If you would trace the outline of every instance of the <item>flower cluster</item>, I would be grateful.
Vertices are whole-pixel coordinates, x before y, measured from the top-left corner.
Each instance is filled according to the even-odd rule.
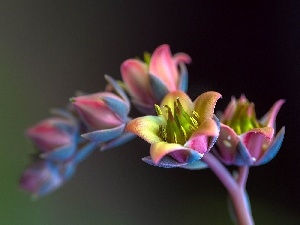
[[[38,149],[34,162],[30,165],[21,176],[20,183],[21,188],[37,196],[41,196],[49,193],[59,187],[72,176],[79,162],[83,160],[97,147],[103,150],[114,148],[138,136],[142,138],[150,144],[150,155],[142,159],[148,164],[166,168],[202,169],[209,166],[201,159],[209,152],[219,159],[224,165],[249,166],[256,166],[269,162],[278,152],[284,137],[284,126],[276,136],[275,121],[278,112],[285,100],[280,100],[276,102],[267,114],[259,120],[255,116],[254,104],[248,101],[244,95],[237,100],[233,98],[224,112],[219,118],[214,114],[215,104],[222,94],[212,91],[202,93],[193,102],[187,94],[188,76],[186,65],[191,62],[191,58],[185,53],[179,53],[172,55],[169,46],[165,44],[158,47],[151,56],[147,52],[143,61],[139,59],[129,59],[123,62],[120,66],[122,81],[117,81],[109,76],[105,76],[108,85],[106,90],[95,93],[78,95],[69,99],[71,103],[65,111],[60,110],[58,116],[46,119],[27,130],[27,135],[33,142]],[[131,102],[143,116],[134,118],[130,117]]]

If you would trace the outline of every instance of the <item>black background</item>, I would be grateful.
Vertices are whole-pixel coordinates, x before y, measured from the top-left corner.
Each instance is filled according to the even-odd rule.
[[[286,135],[281,149],[275,159],[263,166],[251,168],[247,186],[250,197],[253,201],[253,213],[257,221],[272,221],[268,218],[258,219],[273,216],[280,221],[295,221],[299,204],[299,112],[300,34],[300,1],[294,1],[120,1],[30,1],[4,1],[0,10],[1,52],[1,63],[6,70],[3,80],[12,84],[14,88],[2,94],[6,100],[13,94],[18,95],[19,103],[8,101],[9,106],[3,108],[12,110],[21,103],[22,112],[14,110],[5,114],[3,118],[11,121],[17,118],[25,118],[26,122],[9,124],[6,130],[18,129],[18,140],[22,143],[23,149],[14,149],[13,154],[22,158],[23,165],[32,149],[23,139],[22,132],[27,127],[47,116],[48,109],[52,107],[62,107],[77,90],[92,92],[100,91],[105,85],[103,75],[107,74],[120,79],[119,65],[126,59],[142,55],[145,50],[151,52],[161,44],[168,43],[173,53],[181,51],[189,54],[194,62],[188,66],[190,77],[188,92],[193,100],[203,91],[214,90],[220,92],[223,97],[218,103],[216,109],[221,110],[225,108],[232,95],[239,97],[243,92],[249,100],[255,102],[258,117],[262,116],[279,98],[287,99],[277,117],[277,127],[286,126]],[[43,209],[50,210],[47,215],[57,219],[55,224],[64,224],[70,219],[69,224],[76,224],[77,218],[91,219],[86,224],[114,224],[113,222],[105,222],[97,212],[105,211],[108,216],[117,220],[115,224],[184,224],[183,220],[190,224],[207,224],[215,218],[225,218],[223,224],[229,224],[226,208],[226,192],[218,181],[210,171],[164,170],[146,165],[140,159],[148,154],[148,145],[139,139],[122,147],[102,153],[96,152],[79,168],[77,175],[66,186],[39,202]],[[53,211],[57,204],[70,209]],[[265,214],[265,208],[270,208],[269,214]]]

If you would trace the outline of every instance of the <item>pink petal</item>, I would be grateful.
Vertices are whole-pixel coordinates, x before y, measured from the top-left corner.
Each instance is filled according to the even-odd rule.
[[[256,128],[249,131],[248,132],[241,135],[240,136],[241,141],[242,141],[247,148],[254,161],[258,160],[264,153],[264,152],[268,147],[269,146],[274,134],[274,129],[270,127],[266,127],[262,128]]]
[[[122,78],[124,82],[126,85],[127,89],[131,96],[139,101],[144,103],[147,104],[155,104],[154,99],[150,89],[150,82],[147,70],[147,65],[139,60],[135,59],[129,59],[122,63],[121,68],[121,72]]]
[[[181,53],[177,53],[173,56],[174,64],[177,65],[180,63],[190,64],[192,61],[191,57],[188,54],[180,52]]]
[[[260,121],[260,122],[266,126],[270,127],[275,128],[275,123],[276,117],[282,105],[284,104],[285,100],[281,99],[276,102],[275,103],[268,112],[268,113],[263,116]]]
[[[240,140],[238,135],[237,135],[233,129],[228,126],[221,123],[220,128],[220,133],[217,141],[218,151],[219,154],[224,162],[229,164],[233,162],[237,150],[237,146]]]
[[[217,137],[219,134],[219,129],[216,123],[213,119],[207,119],[201,123],[197,130],[193,132],[192,136],[190,138],[184,146],[192,149],[197,151],[202,154],[208,151],[211,146],[210,145],[210,141],[211,137]]]
[[[221,94],[217,92],[211,91],[207,92],[206,92],[197,97],[195,101],[194,102],[195,107],[194,109],[199,115],[199,119],[200,123],[205,120],[212,117],[214,113],[214,110],[216,103],[219,98],[221,98]]]
[[[223,115],[221,119],[221,122],[223,122],[227,121],[231,119],[236,109],[237,103],[236,99],[234,98],[236,97],[232,97],[230,102],[226,108]]]
[[[146,141],[151,144],[163,141],[163,140],[159,135],[158,137],[159,129],[159,125],[163,125],[163,121],[160,117],[154,116],[146,116],[142,117],[139,117],[130,121],[127,125],[125,129],[125,130],[133,133],[137,135]]]
[[[169,89],[171,91],[175,91],[177,88],[178,77],[179,77],[178,71],[172,57],[169,45],[165,44],[160,46],[154,51],[150,61],[149,69],[149,73],[160,78],[165,84]]]

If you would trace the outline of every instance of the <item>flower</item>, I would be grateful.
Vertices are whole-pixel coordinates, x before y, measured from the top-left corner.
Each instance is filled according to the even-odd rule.
[[[187,91],[188,75],[185,63],[190,63],[191,59],[186,53],[178,53],[172,56],[169,45],[165,44],[160,46],[153,52],[152,56],[145,57],[145,62],[138,59],[129,59],[123,62],[121,66],[121,74],[127,90],[132,99],[132,101],[138,110],[145,114],[154,113],[153,106],[155,104],[160,104],[161,101],[167,93],[178,90]],[[180,70],[177,69],[179,64]]]
[[[277,114],[280,108],[285,101],[283,100],[278,100],[265,115],[259,120],[257,121],[254,107],[254,103],[248,101],[246,97],[242,95],[237,101],[233,96],[231,101],[225,110],[221,118],[221,123],[220,134],[216,144],[217,146],[215,153],[225,164],[229,165],[233,164],[239,166],[246,165],[255,166],[267,163],[272,159],[273,159],[279,150],[284,137],[285,129],[283,126],[274,138],[275,128],[275,122]]]
[[[62,113],[57,113],[62,116],[50,117],[27,129],[26,134],[34,143],[37,147],[41,153],[41,157],[56,160],[63,160],[67,159],[73,155],[76,150],[79,135],[78,132],[78,124],[69,114],[60,112]]]
[[[146,162],[152,165],[168,168],[175,167],[183,167],[188,166],[198,161],[202,158],[205,153],[208,152],[215,142],[219,133],[219,125],[218,119],[213,115],[216,102],[221,96],[218,92],[207,92],[200,95],[194,102],[182,91],[175,91],[166,95],[161,104],[161,106],[155,105],[158,116],[145,116],[134,119],[127,124],[126,130],[131,132],[139,136],[151,144],[150,151],[150,156],[143,159]]]
[[[72,161],[56,162],[46,159],[41,159],[36,161],[32,164],[28,166],[28,167],[23,173],[20,178],[19,185],[22,190],[32,193],[34,197],[40,197],[50,193],[55,190],[67,181],[73,175],[75,170],[75,166]]]
[[[117,145],[121,144],[130,139],[134,135],[129,135],[124,133],[124,129],[126,124],[130,119],[128,115],[130,108],[129,101],[125,94],[121,88],[113,79],[106,75],[106,78],[117,94],[110,92],[101,92],[75,97],[70,99],[73,105],[77,111],[81,119],[87,126],[90,132],[82,134],[82,137],[91,141],[103,144],[104,142],[107,147],[114,147]]]

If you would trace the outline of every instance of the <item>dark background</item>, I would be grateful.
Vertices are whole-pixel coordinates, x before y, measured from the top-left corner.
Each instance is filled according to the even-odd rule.
[[[224,97],[217,104],[217,110],[224,109],[233,94],[238,98],[242,92],[255,103],[258,117],[263,115],[279,98],[287,99],[277,118],[278,129],[286,125],[286,136],[282,147],[275,159],[263,166],[251,168],[247,186],[253,209],[253,214],[257,224],[299,224],[299,136],[299,116],[300,30],[300,1],[250,1],[241,3],[235,1],[65,1],[3,0],[0,4],[0,68],[1,100],[0,201],[0,223],[11,225],[114,224],[118,225],[163,224],[231,224],[226,207],[226,192],[210,170],[190,171],[177,169],[167,170],[149,166],[140,160],[150,152],[148,144],[138,139],[121,147],[102,153],[96,152],[80,166],[75,177],[62,188],[48,196],[35,202],[17,188],[18,177],[28,162],[28,156],[34,149],[24,137],[24,130],[29,126],[48,116],[48,110],[52,107],[63,107],[76,90],[96,93],[105,86],[103,75],[108,74],[116,78],[120,77],[119,66],[126,59],[142,55],[145,50],[152,52],[158,46],[164,43],[170,44],[173,53],[181,51],[189,54],[194,61],[188,68],[190,76],[189,94],[193,99],[204,91],[213,90],[220,92]]]

